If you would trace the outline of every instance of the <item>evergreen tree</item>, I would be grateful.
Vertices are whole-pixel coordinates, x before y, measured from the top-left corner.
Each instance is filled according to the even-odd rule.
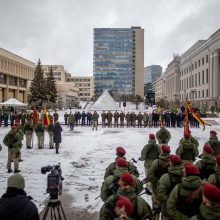
[[[49,101],[53,103],[56,103],[58,97],[58,93],[56,84],[56,80],[55,80],[53,72],[52,67],[51,67],[47,76],[46,81],[46,95],[50,95]]]
[[[41,103],[46,100],[47,100],[46,95],[46,89],[45,82],[44,73],[42,68],[40,59],[39,59],[35,68],[34,75],[34,77],[31,83],[30,89],[31,97],[31,101],[37,102],[39,104],[40,101]]]

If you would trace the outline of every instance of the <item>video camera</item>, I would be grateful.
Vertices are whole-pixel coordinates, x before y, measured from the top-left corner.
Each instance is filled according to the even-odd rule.
[[[47,177],[47,188],[46,192],[50,194],[50,199],[58,199],[58,194],[61,195],[62,193],[62,180],[63,180],[61,167],[59,162],[57,165],[50,166],[50,165],[41,168],[41,173],[43,174],[47,174],[45,173],[50,172]]]

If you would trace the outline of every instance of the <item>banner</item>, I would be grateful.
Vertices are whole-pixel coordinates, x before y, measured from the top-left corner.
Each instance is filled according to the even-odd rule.
[[[46,128],[49,126],[50,122],[47,110],[46,109],[46,105],[44,105],[44,111],[45,115],[44,120],[44,124]]]
[[[36,106],[34,106],[33,115],[33,124],[36,125],[38,124],[38,114],[36,108]]]

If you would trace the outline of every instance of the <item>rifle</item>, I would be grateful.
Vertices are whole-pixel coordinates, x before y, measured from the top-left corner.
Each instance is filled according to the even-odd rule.
[[[157,208],[153,208],[153,214],[152,215],[150,214],[145,215],[141,220],[148,220],[146,219],[150,220],[153,220],[154,218],[153,217],[160,214],[162,209],[162,207],[160,204]]]
[[[132,158],[128,161],[131,162],[132,160],[133,163],[137,163],[140,159],[137,160],[133,158]]]

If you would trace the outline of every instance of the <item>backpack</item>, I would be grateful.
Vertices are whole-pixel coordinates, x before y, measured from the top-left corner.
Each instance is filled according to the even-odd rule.
[[[157,162],[158,162],[157,168],[158,166],[156,173],[155,172],[155,177],[159,180],[162,175],[166,173],[168,173],[168,169],[170,165],[170,163],[169,159],[166,161],[160,159],[159,158]]]
[[[183,147],[183,152],[181,154],[181,159],[184,160],[193,160],[194,162],[195,158],[194,151],[194,147],[191,142],[187,141],[187,142],[184,141],[182,145]]]
[[[175,175],[168,172],[168,174],[170,181],[170,187],[167,191],[166,194],[169,195],[173,189],[177,184],[181,183],[182,177],[182,175]]]
[[[201,179],[208,179],[208,178],[211,174],[215,173],[215,163],[205,163],[202,161],[201,160],[202,165],[200,171],[200,175]]]

